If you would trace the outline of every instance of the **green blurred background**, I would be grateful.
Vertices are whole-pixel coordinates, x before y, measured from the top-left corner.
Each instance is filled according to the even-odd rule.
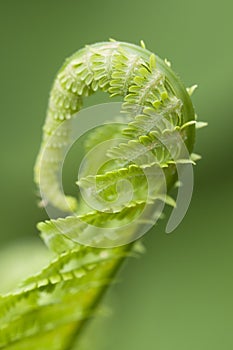
[[[143,39],[150,50],[172,61],[173,69],[180,74],[187,87],[195,83],[200,85],[193,98],[196,110],[201,120],[208,121],[209,127],[199,132],[195,151],[202,153],[203,159],[195,169],[195,189],[191,206],[181,225],[170,236],[164,233],[165,221],[161,223],[145,237],[147,252],[142,258],[128,262],[118,278],[119,282],[108,294],[106,303],[111,306],[112,313],[96,327],[101,329],[92,348],[96,350],[140,349],[171,350],[228,350],[233,348],[233,296],[232,175],[233,64],[232,25],[233,2],[225,0],[218,2],[198,0],[194,1],[173,0],[116,1],[32,0],[0,0],[0,31],[1,35],[0,76],[1,119],[0,136],[0,196],[1,231],[0,236],[0,292],[20,279],[21,275],[37,268],[47,260],[47,253],[39,239],[35,224],[46,217],[45,213],[37,207],[35,187],[33,183],[33,166],[40,142],[42,125],[44,120],[49,91],[54,77],[64,58],[86,44],[113,38],[136,43]]]

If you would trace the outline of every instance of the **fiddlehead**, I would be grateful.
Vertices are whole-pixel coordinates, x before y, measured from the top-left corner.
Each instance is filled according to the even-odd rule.
[[[55,207],[68,213],[73,211],[75,215],[42,223],[38,226],[46,243],[57,255],[50,265],[37,275],[26,280],[15,292],[0,299],[1,311],[1,323],[0,348],[15,349],[23,349],[33,347],[33,349],[67,349],[87,318],[92,314],[105,289],[125,257],[133,255],[141,247],[136,243],[129,243],[136,239],[135,231],[142,221],[140,215],[145,206],[149,206],[146,219],[153,215],[153,205],[157,200],[174,204],[161,190],[164,178],[168,187],[173,185],[177,177],[175,164],[193,162],[189,155],[193,148],[195,133],[195,116],[189,95],[180,80],[172,71],[169,64],[142,47],[126,43],[112,41],[88,46],[80,50],[65,62],[58,74],[51,92],[41,148],[35,167],[35,182],[40,186],[43,197]],[[100,209],[93,209],[88,205],[78,204],[77,199],[68,196],[64,197],[58,175],[70,137],[72,124],[66,123],[81,109],[83,98],[92,94],[99,89],[105,91],[112,97],[121,96],[123,101],[121,114],[126,116],[127,124],[105,125],[92,133],[87,142],[87,149],[108,139],[106,135],[116,141],[105,153],[109,160],[97,175],[87,173],[77,181],[79,186],[97,200],[101,197],[104,203]],[[95,233],[99,227],[127,237],[125,245],[117,247],[119,240],[110,248],[91,248],[77,243],[91,236],[90,245],[96,245]],[[133,183],[134,191],[132,197],[124,202],[114,200],[125,191],[125,187],[116,188],[116,183],[127,179]],[[149,186],[147,181],[158,174],[156,186]],[[105,247],[106,234],[97,241]],[[179,139],[188,151],[188,155],[183,153]],[[121,222],[128,227],[118,232]],[[124,137],[124,142],[118,143],[119,136]]]
[[[44,127],[44,134],[41,148],[35,168],[35,180],[38,185],[40,181],[41,159],[47,140],[53,135],[53,141],[47,149],[46,155],[43,159],[43,167],[45,175],[44,191],[48,200],[63,210],[68,209],[61,195],[56,173],[63,155],[63,151],[69,137],[69,130],[58,128],[65,120],[69,120],[73,114],[79,111],[82,105],[82,98],[91,94],[99,89],[109,92],[111,96],[121,95],[125,100],[123,107],[136,115],[141,115],[144,108],[148,107],[149,116],[155,112],[171,118],[172,126],[181,126],[185,123],[194,119],[194,114],[188,94],[179,80],[173,73],[166,63],[148,51],[133,45],[116,42],[110,42],[91,45],[84,48],[68,59],[59,72],[51,92],[46,121]],[[139,119],[131,126],[129,135],[134,139],[147,134],[153,129],[153,125],[143,115],[141,124]],[[191,151],[193,145],[194,127],[188,127],[187,132],[187,144]],[[72,198],[67,198],[72,210],[76,208],[76,201]],[[139,129],[144,122],[144,130]],[[153,115],[151,119],[153,124]]]

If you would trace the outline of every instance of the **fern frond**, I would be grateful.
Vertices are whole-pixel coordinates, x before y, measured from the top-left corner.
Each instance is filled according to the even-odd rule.
[[[163,186],[172,187],[177,179],[175,164],[195,162],[197,155],[184,156],[178,138],[181,139],[191,155],[195,137],[195,128],[204,125],[196,121],[190,96],[194,90],[194,87],[187,91],[168,63],[146,49],[143,42],[140,47],[135,45],[112,40],[87,46],[65,61],[56,78],[50,94],[47,116],[43,130],[43,139],[35,167],[35,181],[38,186],[43,178],[43,191],[48,202],[56,208],[65,212],[74,211],[75,215],[48,221],[38,224],[42,239],[55,256],[49,265],[37,274],[27,279],[13,292],[0,297],[0,349],[14,350],[37,349],[63,350],[71,349],[74,339],[81,331],[84,324],[93,314],[106,289],[112,282],[115,275],[125,258],[136,255],[143,250],[138,242],[132,243],[138,236],[138,232],[158,218],[160,205],[166,203],[175,206],[175,201],[164,193]],[[72,131],[67,123],[82,107],[84,97],[89,96],[98,90],[106,91],[111,97],[121,96],[123,100],[121,117],[116,124],[100,126],[89,135],[85,145],[87,152],[100,143],[110,139],[114,141],[105,156],[110,160],[94,174],[87,168],[76,184],[98,205],[92,209],[92,205],[81,200],[80,207],[76,198],[66,196],[68,204],[64,203],[64,197],[59,181],[58,174]],[[115,248],[94,248],[95,245],[105,247],[110,240]],[[124,239],[127,244],[121,245]]]
[[[59,255],[50,265],[38,274],[29,278],[13,293],[5,296],[0,299],[1,318],[0,335],[0,348],[11,348],[12,344],[19,342],[19,344],[40,335],[41,339],[45,338],[49,338],[49,334],[61,328],[68,328],[72,329],[72,325],[76,323],[80,324],[92,314],[92,308],[94,300],[99,297],[105,287],[111,283],[113,271],[123,258],[130,255],[130,253],[121,248],[104,250],[84,247],[76,245],[76,248]],[[64,349],[60,343],[49,349]],[[53,338],[50,338],[51,344],[53,343]]]

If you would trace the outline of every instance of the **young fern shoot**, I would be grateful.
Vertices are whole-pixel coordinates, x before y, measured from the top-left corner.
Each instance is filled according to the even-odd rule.
[[[150,221],[157,210],[155,203],[162,202],[175,203],[169,196],[161,194],[162,183],[165,178],[166,188],[170,189],[177,180],[176,164],[191,164],[195,158],[192,154],[197,124],[190,96],[194,89],[186,89],[171,68],[167,60],[163,60],[146,49],[143,43],[141,47],[129,43],[110,41],[89,45],[78,51],[66,61],[58,73],[51,91],[46,119],[43,129],[43,139],[35,167],[35,182],[40,187],[44,205],[51,205],[67,215],[37,224],[43,240],[55,255],[51,263],[40,272],[24,281],[17,289],[6,295],[0,296],[0,349],[15,350],[40,349],[61,350],[72,349],[75,340],[94,311],[117,271],[126,257],[133,256],[141,251],[140,242],[135,241],[145,221]],[[106,124],[96,129],[90,134],[86,143],[87,151],[110,138],[114,141],[104,156],[109,157],[109,161],[95,174],[86,172],[78,181],[79,188],[103,200],[101,208],[92,208],[82,200],[69,196],[64,196],[60,181],[59,174],[72,132],[72,120],[82,108],[83,98],[91,95],[98,90],[108,93],[110,97],[118,96],[122,98],[121,113],[122,123]],[[124,186],[117,187],[116,183],[127,180],[133,183],[133,195],[124,202],[115,201],[125,190]],[[188,153],[184,154],[177,140],[181,140]],[[156,179],[157,183],[151,182],[154,174],[161,174]],[[146,208],[146,217],[141,217]],[[81,117],[77,123],[82,124]]]

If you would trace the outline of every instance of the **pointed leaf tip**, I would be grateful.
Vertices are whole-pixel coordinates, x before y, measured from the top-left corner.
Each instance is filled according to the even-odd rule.
[[[186,89],[190,97],[191,95],[192,97],[193,92],[194,93],[198,86],[197,84],[194,85]]]
[[[165,64],[169,67],[171,67],[171,62],[167,59],[165,57],[164,63],[165,61]]]
[[[142,40],[140,40],[140,44],[143,49],[147,48],[146,47],[145,42]]]
[[[156,58],[154,54],[151,54],[150,59],[149,66],[150,64],[150,68],[152,71],[155,67],[156,69]]]

